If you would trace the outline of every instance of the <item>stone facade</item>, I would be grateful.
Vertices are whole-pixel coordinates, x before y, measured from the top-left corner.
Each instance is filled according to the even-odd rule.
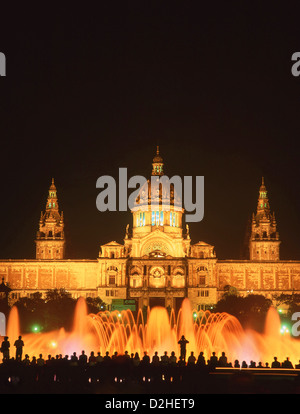
[[[188,226],[183,230],[182,221],[184,212],[179,203],[176,192],[171,187],[169,210],[164,209],[165,195],[159,186],[155,195],[149,193],[149,186],[142,187],[132,211],[133,223],[131,229],[127,226],[123,244],[113,241],[101,246],[98,259],[92,260],[70,260],[65,258],[65,246],[63,214],[59,212],[56,188],[52,179],[45,211],[41,215],[36,240],[36,260],[1,260],[0,265],[0,275],[13,290],[10,295],[12,302],[23,296],[28,296],[38,291],[44,294],[49,289],[64,288],[71,293],[73,297],[99,297],[110,305],[116,299],[134,299],[139,307],[161,305],[178,309],[185,296],[189,298],[194,309],[206,309],[219,300],[226,285],[235,286],[242,295],[253,293],[262,294],[271,299],[274,294],[300,292],[300,261],[285,261],[279,259],[279,250],[280,242],[274,213],[271,213],[266,188],[263,181],[259,191],[257,210],[252,219],[252,228],[249,244],[250,260],[218,260],[213,246],[201,241],[192,245]],[[153,161],[152,177],[159,180],[164,174],[164,165],[158,149]]]

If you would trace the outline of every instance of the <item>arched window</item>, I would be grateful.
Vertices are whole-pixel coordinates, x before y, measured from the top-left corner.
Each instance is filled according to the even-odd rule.
[[[139,273],[135,272],[130,277],[130,286],[134,288],[138,288],[142,287],[143,283],[143,281],[142,277]]]

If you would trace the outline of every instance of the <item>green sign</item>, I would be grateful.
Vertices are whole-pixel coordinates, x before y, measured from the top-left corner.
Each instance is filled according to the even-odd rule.
[[[136,309],[136,303],[134,299],[132,300],[114,299],[112,301],[111,310],[113,311],[117,310],[120,311],[130,309],[128,310],[135,311]]]

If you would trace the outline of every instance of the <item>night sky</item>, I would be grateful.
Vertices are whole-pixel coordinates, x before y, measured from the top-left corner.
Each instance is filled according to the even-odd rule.
[[[102,174],[118,177],[119,167],[128,167],[128,175],[150,175],[152,159],[159,144],[167,175],[205,176],[205,217],[200,223],[189,223],[192,243],[202,240],[215,246],[217,257],[221,259],[240,259],[248,219],[256,209],[259,186],[264,175],[271,207],[275,212],[281,241],[281,259],[300,259],[300,209],[299,180],[300,78],[291,75],[292,54],[300,50],[300,2],[280,2],[281,7],[271,2],[198,2],[112,1],[98,3],[97,8],[83,2],[79,8],[52,3],[41,3],[35,7],[25,4],[10,11],[7,5],[0,5],[0,51],[6,54],[8,76],[0,78],[1,196],[0,213],[0,258],[35,258],[35,238],[41,210],[45,208],[48,190],[53,176],[57,187],[60,208],[64,211],[68,258],[97,259],[100,245],[115,240],[122,243],[127,223],[132,224],[131,212],[101,213],[96,209],[96,181]]]

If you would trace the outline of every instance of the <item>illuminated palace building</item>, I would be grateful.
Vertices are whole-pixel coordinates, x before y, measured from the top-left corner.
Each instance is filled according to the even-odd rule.
[[[14,301],[23,296],[29,296],[36,292],[44,294],[49,289],[64,288],[75,297],[99,297],[113,309],[133,302],[139,307],[161,305],[167,307],[179,308],[183,299],[189,297],[192,307],[197,310],[204,309],[217,302],[223,294],[225,285],[236,287],[241,295],[246,295],[251,292],[272,298],[274,294],[300,292],[300,261],[282,261],[279,256],[280,241],[274,214],[271,212],[264,181],[260,187],[256,214],[252,218],[252,229],[249,244],[249,260],[218,260],[214,247],[202,241],[192,244],[188,228],[182,226],[184,210],[176,202],[176,194],[171,190],[171,201],[169,211],[162,211],[162,204],[151,212],[149,198],[147,197],[148,185],[141,187],[137,202],[132,211],[132,228],[127,227],[123,244],[112,241],[101,246],[98,259],[92,260],[72,260],[65,257],[64,215],[59,208],[56,187],[52,179],[45,211],[41,213],[36,240],[36,260],[1,260],[0,265],[0,276],[12,289],[9,300]],[[157,149],[153,162],[152,175],[160,176],[164,174],[162,159]],[[164,198],[161,192],[158,197]]]

